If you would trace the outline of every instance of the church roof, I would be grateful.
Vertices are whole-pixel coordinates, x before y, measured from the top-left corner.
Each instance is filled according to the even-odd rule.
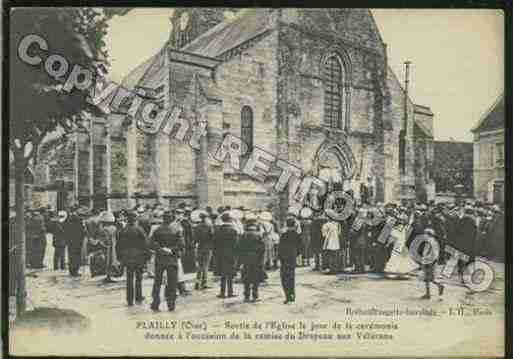
[[[237,15],[230,19],[224,21],[203,34],[181,49],[183,51],[209,57],[217,57],[229,50],[245,42],[270,29],[269,13],[270,9],[250,9],[240,11]]]
[[[495,130],[504,129],[505,124],[504,101],[504,96],[502,93],[492,106],[484,114],[476,125],[471,131],[474,132],[478,132],[491,131]]]
[[[134,89],[153,62],[155,58],[158,54],[156,54],[151,57],[139,65],[123,78],[121,85],[129,90]]]
[[[424,136],[432,138],[434,137],[433,135],[433,131],[430,129],[420,121],[419,121],[415,119],[414,124],[416,129],[420,131]]]
[[[222,98],[219,90],[213,79],[210,77],[202,75],[197,75],[197,78],[201,89],[204,95],[207,99],[218,99]]]
[[[151,87],[163,77],[161,72],[165,72],[165,50],[167,47],[167,41],[164,46],[154,55],[139,65],[126,76],[122,81],[121,85],[129,90],[133,90],[137,86],[142,86]]]
[[[429,107],[417,104],[414,104],[414,112],[417,113],[425,115],[433,116],[434,115],[430,108]]]

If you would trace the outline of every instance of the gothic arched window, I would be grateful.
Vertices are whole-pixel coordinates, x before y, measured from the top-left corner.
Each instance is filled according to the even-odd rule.
[[[324,123],[325,125],[333,128],[344,129],[343,112],[343,70],[340,59],[335,55],[331,55],[325,61],[323,70],[324,88],[325,97],[324,102]]]
[[[253,146],[253,112],[250,106],[244,106],[241,111],[241,140],[248,145],[248,151],[245,153],[251,153]]]

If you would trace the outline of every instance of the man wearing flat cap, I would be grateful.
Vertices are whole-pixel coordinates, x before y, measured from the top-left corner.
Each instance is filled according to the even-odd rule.
[[[160,299],[160,289],[162,284],[164,271],[167,271],[167,284],[165,290],[165,295],[169,311],[174,311],[175,307],[177,284],[178,261],[184,249],[185,245],[183,237],[183,230],[180,224],[176,221],[173,222],[171,211],[165,211],[163,215],[163,222],[154,232],[151,239],[151,245],[155,251],[155,278],[152,293],[153,301],[150,308],[154,311],[159,311]]]
[[[214,229],[212,224],[208,217],[208,213],[207,212],[199,214],[201,222],[195,227],[194,232],[195,241],[197,245],[198,270],[197,271],[195,289],[198,290],[207,288],[207,284],[208,270],[212,254],[214,243]]]
[[[186,213],[184,209],[179,208],[174,210],[175,218],[175,222],[182,228],[183,234],[184,244],[184,248],[180,258],[178,258],[177,287],[179,294],[185,296],[190,295],[190,291],[187,290],[185,284],[185,274],[184,269],[183,262],[188,254],[188,241],[191,236],[188,229],[186,229],[186,223],[184,223],[184,214]]]
[[[192,207],[186,206],[183,210],[183,212],[179,221],[184,231],[185,251],[182,260],[184,267],[184,271],[187,273],[193,272],[196,270],[195,265],[196,258],[195,258],[192,228],[192,223],[190,219],[190,215],[192,211]]]
[[[224,212],[221,217],[223,224],[216,229],[215,233],[216,255],[218,258],[218,270],[221,280],[220,292],[217,298],[226,298],[226,289],[228,292],[228,297],[234,297],[233,288],[233,277],[236,275],[235,268],[236,248],[238,235],[232,223],[232,219],[229,212]]]
[[[136,222],[137,215],[134,211],[127,214],[127,225],[120,231],[117,251],[119,257],[122,264],[127,268],[126,297],[128,306],[132,306],[135,298],[136,303],[141,303],[144,298],[142,292],[142,276],[144,267],[150,255],[148,245],[146,233]],[[134,286],[134,279],[135,281],[135,289]]]

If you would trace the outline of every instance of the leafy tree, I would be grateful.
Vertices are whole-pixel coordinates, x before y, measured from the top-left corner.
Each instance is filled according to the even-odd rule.
[[[126,8],[34,8],[11,8],[10,17],[10,31],[9,44],[10,48],[9,69],[9,148],[14,171],[16,220],[15,235],[17,298],[17,313],[22,314],[26,309],[25,274],[24,172],[32,159],[36,156],[40,145],[48,135],[57,131],[67,133],[73,130],[80,119],[80,112],[88,110],[87,91],[73,90],[69,93],[63,91],[62,86],[74,64],[96,71],[99,65],[108,66],[104,39],[107,32],[109,19],[116,15],[122,15],[130,10]],[[21,40],[30,33],[42,37],[48,43],[48,50],[40,49],[36,45],[29,48],[31,56],[37,54],[44,60],[38,65],[29,65],[18,56],[18,48]],[[45,70],[45,59],[51,54],[59,54],[65,58],[69,65],[68,72],[61,78],[52,78]]]

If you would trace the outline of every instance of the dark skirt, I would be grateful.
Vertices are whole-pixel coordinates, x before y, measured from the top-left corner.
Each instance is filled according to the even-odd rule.
[[[435,269],[435,264],[433,263],[429,264],[426,264],[422,265],[422,269],[424,274],[424,281],[427,282],[434,281],[435,277],[434,273]]]
[[[222,276],[229,276],[233,277],[236,273],[235,268],[235,256],[220,255],[217,262],[218,266],[217,270],[219,275]]]
[[[261,264],[259,263],[254,263],[248,264],[250,263],[246,264],[243,264],[241,272],[242,280],[243,282],[258,283],[262,282],[266,279],[266,275]]]

